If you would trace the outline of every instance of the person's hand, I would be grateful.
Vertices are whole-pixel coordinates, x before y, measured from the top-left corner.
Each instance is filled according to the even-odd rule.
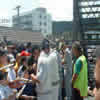
[[[31,74],[31,77],[34,82],[40,83],[40,82],[34,74]]]
[[[96,95],[97,91],[97,88],[94,88],[93,93],[93,95]]]

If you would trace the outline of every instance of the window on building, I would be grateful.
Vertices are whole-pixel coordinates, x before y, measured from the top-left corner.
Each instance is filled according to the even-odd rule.
[[[96,39],[96,35],[92,35],[92,39]]]
[[[47,30],[44,30],[44,33],[47,33]]]
[[[44,26],[47,26],[47,24],[48,23],[44,22]]]
[[[39,18],[41,19],[42,17],[40,14]]]
[[[42,22],[40,22],[40,27],[42,24]]]
[[[86,35],[83,37],[86,39],[88,39],[88,36]]]
[[[100,40],[100,35],[98,37]]]
[[[44,19],[48,18],[46,17],[48,16],[44,16]]]
[[[40,27],[40,32],[42,32],[42,29]]]

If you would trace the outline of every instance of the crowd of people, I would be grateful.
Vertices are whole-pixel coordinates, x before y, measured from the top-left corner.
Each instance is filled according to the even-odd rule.
[[[0,47],[0,100],[51,100],[83,100],[88,97],[88,65],[86,57],[84,55],[83,49],[80,43],[81,42],[74,42],[71,47],[66,43],[64,41],[60,41],[58,46],[58,43],[51,44],[49,40],[45,39],[44,39],[40,46],[38,45],[33,45],[33,47],[30,43],[25,46],[16,47],[15,45],[11,45],[11,44],[3,46]],[[99,78],[98,74],[95,74],[96,78],[96,86],[98,86],[94,89],[95,91],[94,93],[96,97],[96,100],[100,100],[98,96],[99,82]],[[98,57],[96,67],[97,68],[99,69],[100,64],[100,60],[99,62],[100,57]],[[99,70],[97,70],[96,73],[99,73]]]

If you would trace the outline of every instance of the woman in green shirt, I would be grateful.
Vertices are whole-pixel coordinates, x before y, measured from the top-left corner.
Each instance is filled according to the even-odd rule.
[[[87,61],[85,56],[84,56],[82,51],[83,51],[79,42],[74,42],[73,46],[72,47],[72,51],[74,55],[76,58],[76,59],[73,69],[72,85],[73,86],[72,97],[73,99],[71,100],[84,100],[82,99],[88,95],[88,85],[87,70]]]

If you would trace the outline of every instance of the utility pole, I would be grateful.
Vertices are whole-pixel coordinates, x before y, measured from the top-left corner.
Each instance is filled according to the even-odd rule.
[[[20,10],[21,6],[19,5],[15,8],[17,11],[17,15],[19,18],[20,14]]]
[[[19,5],[17,6],[15,6],[17,7],[13,9],[17,11],[17,27],[20,27],[20,10],[21,6]]]

